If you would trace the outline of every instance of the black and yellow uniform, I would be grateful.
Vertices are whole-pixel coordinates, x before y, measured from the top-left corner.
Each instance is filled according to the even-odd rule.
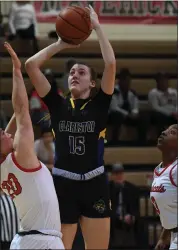
[[[104,143],[108,113],[108,111],[112,96],[104,93],[101,89],[93,99],[80,99],[74,100],[69,97],[65,99],[58,95],[52,87],[48,94],[43,99],[47,106],[48,106],[51,117],[51,121],[55,136],[56,153],[55,160],[55,167],[53,170],[53,176],[56,190],[59,201],[61,217],[62,223],[76,223],[81,215],[82,215],[92,218],[100,218],[109,217],[109,206],[108,185],[103,165]]]

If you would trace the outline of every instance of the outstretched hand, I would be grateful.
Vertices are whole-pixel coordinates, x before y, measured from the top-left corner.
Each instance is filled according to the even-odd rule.
[[[91,22],[93,29],[95,29],[99,27],[100,25],[97,13],[95,11],[91,5],[88,6],[90,7],[86,7],[89,11],[90,12],[90,16]]]
[[[17,56],[17,55],[9,43],[5,42],[4,45],[4,46],[7,50],[11,57],[13,65],[15,69],[21,69],[21,63],[18,57]]]

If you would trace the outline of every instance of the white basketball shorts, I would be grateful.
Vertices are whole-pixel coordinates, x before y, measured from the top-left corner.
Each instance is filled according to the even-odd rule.
[[[171,232],[171,241],[170,248],[168,249],[173,250],[175,249],[176,250],[178,249],[178,232],[174,233],[175,232]]]
[[[46,250],[55,249],[63,250],[65,249],[62,241],[60,237],[45,235],[33,235],[19,236],[17,233],[11,243],[10,249],[42,249]]]

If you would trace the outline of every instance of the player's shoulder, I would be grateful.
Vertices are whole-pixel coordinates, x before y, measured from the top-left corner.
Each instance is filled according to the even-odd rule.
[[[0,161],[0,165],[4,165],[10,163],[8,162],[12,161],[12,153],[10,153],[5,157],[3,157]]]
[[[45,164],[43,162],[39,161],[41,166],[41,170],[42,170],[46,173],[51,176],[51,174],[49,170]]]
[[[50,184],[50,182],[54,182],[53,181],[52,175],[50,171],[44,163],[40,162],[41,166],[41,174],[36,176],[39,176],[39,178],[45,180]]]
[[[114,94],[109,94],[105,92],[104,91],[101,87],[100,87],[96,94],[95,95],[92,99],[92,100],[96,100],[101,99],[99,100],[104,99],[111,99],[113,95]]]

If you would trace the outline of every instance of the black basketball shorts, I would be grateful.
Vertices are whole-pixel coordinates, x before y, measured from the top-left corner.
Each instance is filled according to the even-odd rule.
[[[90,218],[105,218],[110,217],[111,209],[110,210],[109,188],[106,174],[102,174],[92,179],[85,181],[80,181],[72,180],[59,176],[53,175],[54,183],[59,203],[61,222],[65,224],[73,224],[78,222],[80,217],[83,216]]]

